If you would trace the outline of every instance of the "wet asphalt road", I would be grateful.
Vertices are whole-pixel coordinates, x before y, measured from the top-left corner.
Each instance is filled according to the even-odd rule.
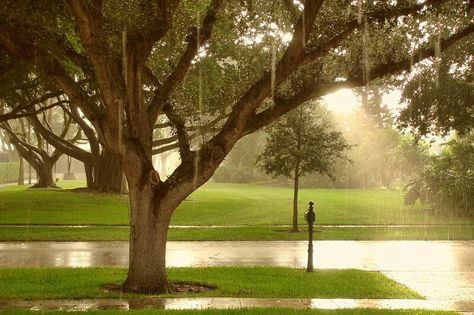
[[[317,241],[314,246],[315,268],[353,268],[383,272],[391,278],[412,288],[431,299],[474,301],[474,241]],[[169,267],[240,265],[271,265],[304,268],[307,260],[307,241],[277,241],[261,242],[168,242],[167,263]],[[102,266],[126,266],[128,262],[128,242],[2,242],[0,246],[0,267],[79,267]]]

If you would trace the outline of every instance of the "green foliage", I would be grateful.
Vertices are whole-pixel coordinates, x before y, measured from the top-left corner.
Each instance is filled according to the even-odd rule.
[[[406,136],[402,136],[398,143],[396,150],[398,154],[400,174],[404,180],[412,180],[414,176],[419,173],[419,171],[423,169],[428,161],[429,157],[428,152],[428,144],[420,140],[416,141],[415,137],[408,135],[404,135]]]
[[[432,158],[428,166],[422,171],[414,182],[409,185],[405,196],[407,204],[414,203],[418,198],[425,204],[429,205],[434,209],[445,211],[459,211],[465,214],[474,214],[474,134],[468,136],[460,139],[454,139],[448,142],[440,155]]]
[[[17,162],[10,162],[6,163],[0,163],[0,184],[4,183],[8,183],[15,182],[18,180],[19,168],[19,163]]]
[[[319,173],[333,177],[333,167],[336,161],[345,158],[345,153],[350,147],[346,142],[341,132],[336,129],[327,110],[320,108],[314,109],[315,104],[310,104],[301,107],[287,114],[269,126],[267,142],[264,150],[257,159],[259,165],[267,174],[271,174],[275,177],[281,175],[293,179],[311,173]]]
[[[471,36],[464,40],[459,42],[444,54],[442,58],[433,60],[435,67],[428,65],[420,66],[417,73],[408,80],[404,87],[402,98],[407,105],[401,112],[398,121],[401,128],[409,128],[419,135],[436,134],[447,135],[451,129],[463,134],[467,133],[474,128],[474,89],[473,80],[474,58],[472,58],[472,48],[474,44],[474,40]]]

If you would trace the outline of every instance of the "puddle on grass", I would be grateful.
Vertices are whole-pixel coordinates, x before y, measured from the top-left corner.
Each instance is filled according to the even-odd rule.
[[[470,301],[425,300],[391,299],[319,299],[271,298],[227,298],[223,297],[207,298],[152,298],[116,299],[72,300],[48,300],[26,301],[0,301],[0,309],[28,309],[34,311],[56,310],[75,311],[104,310],[157,309],[178,310],[211,309],[262,307],[278,307],[300,309],[310,308],[315,309],[333,309],[360,308],[389,309],[417,309],[450,310],[469,312],[474,311],[474,302]]]

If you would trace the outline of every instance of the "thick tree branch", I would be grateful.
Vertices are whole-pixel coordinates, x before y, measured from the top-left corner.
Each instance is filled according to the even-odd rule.
[[[63,110],[78,124],[83,131],[86,136],[90,146],[92,155],[94,156],[98,156],[100,152],[100,146],[99,141],[96,136],[94,129],[89,126],[89,125],[80,114],[77,106],[72,103],[69,106],[70,110],[67,109],[66,106],[62,106]]]
[[[363,75],[362,70],[356,74],[354,74],[346,81],[324,84],[315,82],[311,85],[307,85],[304,89],[290,99],[276,98],[274,106],[259,113],[254,115],[246,124],[246,130],[245,134],[251,133],[264,126],[268,125],[282,115],[297,107],[307,101],[313,99],[323,96],[341,88],[352,88],[364,85]],[[414,52],[413,57],[409,57],[397,62],[388,62],[378,65],[371,70],[369,77],[373,80],[402,71],[409,71],[412,65],[435,55],[435,47],[427,47],[421,48]],[[474,33],[474,24],[473,24],[445,39],[440,41],[441,52],[449,48],[459,40],[473,33]]]
[[[0,127],[5,130],[9,137],[11,142],[13,143],[15,147],[25,159],[27,159],[30,164],[36,168],[40,166],[42,162],[40,158],[43,156],[41,150],[29,144],[25,141],[20,138],[12,129],[8,122],[1,122]]]
[[[19,45],[7,31],[0,25],[0,43],[6,51],[15,56],[26,59],[30,59],[34,57],[35,53],[35,48],[31,45]]]
[[[323,1],[314,0],[312,1],[306,1],[304,9],[295,27],[292,38],[284,54],[276,66],[274,81],[275,86],[272,87],[272,75],[269,71],[261,77],[256,83],[252,85],[249,89],[236,103],[233,107],[232,111],[221,132],[213,139],[217,143],[233,143],[239,138],[247,120],[251,117],[257,108],[271,93],[272,88],[275,88],[290,76],[300,65],[304,60],[304,49],[311,33],[312,27],[322,5]],[[230,136],[233,140],[232,141],[224,140]]]
[[[91,8],[87,6],[87,2],[79,0],[67,0],[68,4],[73,14],[77,24],[83,41],[85,45],[89,48],[95,47],[94,42],[98,40],[97,35],[97,27],[100,21],[96,20],[91,11]],[[100,53],[99,51],[96,51],[95,54]]]
[[[271,94],[272,86],[272,75],[269,71],[247,90],[233,106],[229,117],[220,132],[202,147],[196,155],[203,158],[195,160],[193,154],[185,160],[183,159],[181,164],[167,180],[165,183],[169,181],[188,179],[193,182],[193,189],[197,188],[209,178],[217,167],[239,138],[243,136],[246,122],[252,115],[260,104]],[[323,2],[322,0],[306,0],[304,9],[296,25],[293,34],[292,40],[289,44],[287,49],[277,65],[274,78],[275,86],[277,86],[285,80],[297,69],[304,58],[304,48],[308,41],[314,22]]]
[[[21,103],[15,107],[12,111],[14,114],[19,112],[23,110],[28,110],[38,104],[43,103],[49,99],[54,98],[52,97],[57,97],[64,93],[61,91],[56,91],[54,92],[47,93],[40,97],[34,100],[28,102],[27,100],[21,97],[18,96],[20,96],[18,92],[13,93],[20,99],[19,103]]]
[[[172,127],[172,124],[169,122],[165,122],[161,123],[157,123],[154,125],[154,129],[158,129]]]
[[[436,50],[434,46],[426,48],[421,48],[417,50],[413,53],[411,58],[406,58],[398,62],[388,62],[384,64],[378,65],[370,70],[370,78],[378,78],[383,76],[387,74],[392,74],[403,70],[407,71],[411,69],[412,65],[416,64],[425,59],[435,56]],[[470,25],[445,39],[443,39],[439,42],[440,54],[453,45],[458,41],[467,36],[474,33],[474,23],[470,24]],[[361,73],[359,76],[355,76],[354,79],[359,80]]]
[[[71,119],[72,118],[68,119],[63,130],[61,135],[59,136],[44,126],[40,121],[37,116],[33,115],[30,119],[31,122],[34,127],[41,135],[47,142],[63,153],[75,158],[76,159],[86,163],[91,161],[92,157],[90,153],[78,147],[73,144],[80,136],[80,128],[74,138],[70,140],[66,140],[65,136],[68,131]]]
[[[29,116],[38,114],[62,104],[68,103],[67,99],[62,101],[53,103],[49,105],[40,107],[39,109],[35,109],[33,112],[29,111],[19,113],[19,110],[15,109],[8,113],[2,114],[0,114],[0,122]],[[24,107],[23,110],[26,110],[31,107],[27,106],[29,107]],[[38,103],[34,103],[33,105]]]
[[[200,126],[184,126],[187,135],[191,131],[196,131],[192,134],[187,136],[187,140],[188,142],[198,137],[198,136],[213,133],[217,124],[225,118],[225,116],[218,116],[206,125]],[[153,146],[155,147],[160,146],[178,141],[180,136],[175,135],[170,137],[159,139],[153,141]]]
[[[152,2],[142,1],[142,9],[144,13],[148,11],[149,15],[154,17],[152,22],[139,32],[134,31],[129,33],[127,37],[132,44],[133,45],[145,42],[151,42],[152,44],[160,40],[168,31],[172,20],[180,1],[181,0],[168,0],[166,1],[162,0]]]
[[[171,144],[157,148],[155,148],[152,150],[152,154],[155,155],[156,155],[169,151],[176,149],[177,149],[180,147],[178,142],[176,142]]]
[[[177,135],[173,135],[173,136],[165,138],[158,139],[153,141],[153,147],[157,147],[165,145],[176,142],[178,140],[178,136]]]
[[[87,58],[74,50],[74,49],[66,45],[65,44],[62,48],[63,52],[66,57],[80,68],[85,75],[92,75],[93,73],[91,66]]]
[[[190,158],[191,154],[190,146],[187,133],[185,128],[185,124],[181,117],[178,115],[170,102],[166,102],[168,103],[163,107],[163,111],[167,117],[169,121],[173,124],[177,131],[178,140],[179,144],[179,151],[182,161],[186,160],[186,159]]]
[[[43,70],[47,76],[53,80],[64,92],[68,96],[71,101],[75,103],[81,108],[88,118],[92,123],[100,123],[103,118],[103,110],[91,100],[89,96],[85,93],[78,83],[71,78],[63,67],[57,62],[53,62],[44,64]]]
[[[254,115],[246,124],[244,136],[245,135],[249,134],[271,123],[278,118],[283,115],[296,108],[305,102],[325,95],[336,91],[342,88],[352,88],[358,86],[355,82],[344,81],[327,84],[315,84],[309,85],[298,93],[289,99],[281,98],[274,98],[274,106]],[[364,85],[361,81],[359,85]]]
[[[77,0],[68,0],[67,2],[73,15],[79,30],[79,34],[90,59],[101,93],[104,106],[110,108],[112,113],[117,114],[121,101],[126,99],[120,92],[124,93],[123,82],[121,72],[121,63],[119,58],[106,48],[107,43],[102,30],[103,22],[102,11],[100,7],[101,3],[96,1],[91,7],[87,1]]]
[[[143,74],[145,75],[145,78],[153,84],[155,89],[160,91],[162,84],[158,78],[149,67],[145,66],[143,70]]]
[[[304,65],[316,60],[332,49],[336,48],[343,40],[349,37],[355,30],[360,28],[359,20],[355,19],[345,25],[342,31],[323,44],[315,47],[305,52],[305,56],[302,65]],[[385,10],[381,10],[368,13],[365,17],[369,23],[377,21],[383,21],[390,18],[415,14],[419,14],[421,10],[443,3],[446,0],[429,0],[422,3],[408,7],[401,6],[399,7],[395,7],[389,11]]]
[[[60,62],[49,57],[49,53],[45,53],[41,52],[37,49],[33,50],[29,45],[17,42],[0,26],[0,31],[3,35],[0,39],[0,43],[8,52],[17,57],[31,62],[35,62],[41,69],[43,73],[57,84],[70,98],[75,100],[75,101],[83,111],[91,122],[96,123],[100,123],[102,119],[103,111],[95,104],[91,101],[89,97],[69,75]],[[22,53],[23,51],[29,52],[31,53]]]

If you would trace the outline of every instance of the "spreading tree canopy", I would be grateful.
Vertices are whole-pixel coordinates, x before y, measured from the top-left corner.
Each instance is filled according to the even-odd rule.
[[[67,95],[70,102],[79,108],[96,130],[100,141],[121,163],[129,185],[131,217],[130,254],[128,275],[123,287],[128,292],[163,292],[169,290],[165,267],[166,238],[170,219],[177,206],[191,193],[210,178],[215,170],[239,139],[253,132],[307,101],[319,97],[343,87],[356,87],[383,76],[409,70],[413,65],[433,56],[441,57],[444,51],[472,33],[474,29],[468,1],[450,0],[351,1],[335,0],[275,1],[257,0],[235,1],[213,0],[129,0],[125,1],[87,0],[23,0],[3,0],[0,15],[0,53],[35,66],[40,75]],[[161,179],[152,164],[152,155],[172,146],[179,149],[182,164],[165,180]],[[174,136],[154,140],[154,128],[174,129]]]

